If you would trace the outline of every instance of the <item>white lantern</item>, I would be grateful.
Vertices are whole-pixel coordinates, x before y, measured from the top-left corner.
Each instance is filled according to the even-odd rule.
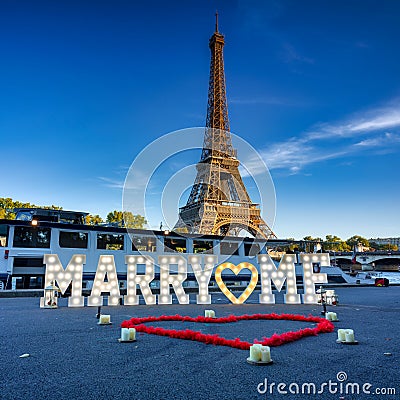
[[[61,290],[56,286],[55,286],[53,281],[51,281],[49,286],[45,287],[44,292],[44,304],[43,308],[58,308],[58,294]]]

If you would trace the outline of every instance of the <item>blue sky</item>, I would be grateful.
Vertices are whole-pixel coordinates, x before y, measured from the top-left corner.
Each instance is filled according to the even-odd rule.
[[[162,135],[183,128],[203,126],[205,122],[209,65],[208,39],[213,34],[215,8],[220,12],[220,30],[225,36],[225,66],[231,130],[260,151],[269,168],[275,185],[277,210],[274,229],[279,237],[322,236],[335,233],[345,239],[357,233],[368,237],[399,236],[399,218],[400,87],[399,72],[400,2],[390,0],[280,1],[39,1],[4,1],[0,4],[0,88],[0,136],[2,140],[2,172],[0,196],[41,204],[55,204],[67,209],[88,211],[105,217],[108,211],[121,208],[123,183],[129,166],[144,147]],[[159,216],[149,217],[150,227],[159,227]]]

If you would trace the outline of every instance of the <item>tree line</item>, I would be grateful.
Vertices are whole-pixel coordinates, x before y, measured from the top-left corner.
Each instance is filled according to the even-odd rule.
[[[397,251],[399,246],[392,244],[380,244],[359,235],[355,235],[347,239],[348,240],[343,240],[339,237],[335,235],[326,235],[325,240],[319,237],[306,236],[302,239],[305,241],[308,241],[320,243],[321,247],[324,251],[329,251],[348,252],[353,250],[355,245],[360,245],[371,250],[392,250]],[[295,247],[294,245],[291,247]]]
[[[97,214],[90,214],[86,216],[86,224],[91,225],[98,225],[107,223],[117,227],[122,227],[139,229],[143,229],[147,223],[146,218],[138,214],[134,215],[133,213],[115,210],[108,213],[105,221]],[[62,210],[63,208],[55,205],[45,206],[39,206],[34,204],[15,201],[11,198],[0,198],[0,219],[15,219],[16,215],[14,210],[18,208],[39,208],[57,210]]]
[[[355,245],[361,244],[363,247],[375,250],[398,250],[398,246],[391,244],[379,244],[356,234],[344,241],[340,237],[333,235],[326,235],[324,239],[318,237],[306,236],[302,239],[307,242],[319,242],[324,251],[333,251],[344,252],[352,251]],[[134,215],[133,213],[115,210],[108,213],[105,221],[97,214],[90,214],[86,216],[86,224],[91,225],[98,225],[106,223],[111,224],[114,226],[139,229],[143,229],[147,223],[146,218],[138,214]],[[45,206],[39,206],[29,203],[25,203],[8,198],[0,198],[0,219],[15,219],[14,209],[19,208],[41,208],[57,210],[62,210],[63,208],[55,205]],[[299,246],[294,244],[288,247],[290,250],[294,250]],[[313,251],[313,249],[309,248],[303,250]],[[295,241],[294,237],[287,240]]]

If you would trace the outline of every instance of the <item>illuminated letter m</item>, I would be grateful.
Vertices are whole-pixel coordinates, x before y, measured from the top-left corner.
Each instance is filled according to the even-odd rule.
[[[68,300],[68,307],[79,307],[84,306],[84,298],[82,294],[83,263],[86,263],[86,255],[73,255],[73,256],[65,269],[63,267],[57,254],[46,254],[44,257],[44,262],[46,266],[45,275],[45,287],[51,284],[51,282],[57,283],[62,295],[64,294],[72,281],[72,286],[71,295]],[[39,301],[42,308],[44,304],[44,296]]]

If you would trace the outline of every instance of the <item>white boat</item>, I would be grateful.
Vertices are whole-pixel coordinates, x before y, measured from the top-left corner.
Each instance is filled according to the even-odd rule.
[[[359,271],[353,275],[346,274],[345,278],[348,283],[357,284],[370,285],[374,285],[377,278],[386,279],[392,284],[400,284],[400,272],[393,272],[371,271]]]

